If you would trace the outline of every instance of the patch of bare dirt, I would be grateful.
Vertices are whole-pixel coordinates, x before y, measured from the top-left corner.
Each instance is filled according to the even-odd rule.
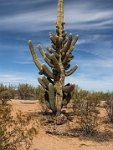
[[[34,100],[35,101],[31,100],[11,100],[10,104],[12,105],[13,110],[13,114],[14,116],[16,112],[20,110],[21,111],[24,113],[28,113],[34,116],[35,116],[35,118],[39,120],[40,124],[39,129],[39,131],[36,137],[34,137],[33,144],[31,148],[31,150],[65,150],[63,149],[70,150],[104,150],[112,150],[113,148],[113,140],[111,141],[110,142],[110,138],[108,142],[107,140],[103,142],[96,142],[95,140],[89,139],[80,138],[77,132],[79,132],[74,129],[75,121],[74,122],[73,117],[71,114],[71,109],[69,108],[67,108],[70,115],[67,115],[67,122],[61,125],[55,125],[55,119],[53,115],[51,118],[50,111],[48,114],[44,115],[42,115],[42,108],[39,102]],[[104,116],[105,116],[105,112],[102,108],[101,117]],[[113,125],[109,127],[109,128],[113,129]],[[103,126],[103,130],[107,127]],[[57,136],[53,135],[56,133]],[[100,138],[101,136],[103,137],[105,135],[101,135]],[[108,134],[108,136],[112,136],[110,135]],[[76,134],[74,133],[75,131],[76,133]],[[67,134],[71,133],[70,134],[70,135]]]

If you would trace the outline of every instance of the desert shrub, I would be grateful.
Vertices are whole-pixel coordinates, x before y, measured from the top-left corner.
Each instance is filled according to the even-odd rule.
[[[37,132],[36,128],[37,124],[35,126],[34,122],[32,126],[30,123],[32,121],[32,118],[29,116],[24,115],[20,112],[17,113],[15,119],[11,114],[11,106],[7,105],[0,105],[0,150],[24,150],[29,149],[32,143],[33,137]],[[30,128],[28,125],[30,124]]]
[[[6,85],[0,84],[0,93],[3,91],[8,90],[8,87]]]
[[[79,87],[76,87],[74,92],[73,99],[73,108],[75,113],[78,114],[79,112],[78,108],[79,110],[80,108],[81,103],[84,99],[84,97],[85,99],[88,93],[89,92],[84,90],[77,88]]]
[[[7,103],[7,101],[9,101],[11,99],[12,95],[10,92],[11,91],[6,90],[4,92],[3,90],[0,94],[0,99],[3,105]]]
[[[113,123],[113,99],[109,99],[111,100],[106,100],[105,103],[105,108],[107,112],[107,117],[109,121],[109,122]]]
[[[11,85],[8,86],[8,91],[9,91],[11,95],[11,99],[14,99],[16,92],[16,87]]]
[[[40,86],[39,85],[36,89],[36,99],[38,99],[40,104],[42,113],[47,114],[48,112],[48,108],[45,103],[46,103],[45,98],[46,98],[45,95],[44,89]]]
[[[10,95],[10,98],[14,98],[15,92],[15,87],[11,85],[7,86],[2,84],[0,84],[0,95],[4,95],[4,96],[7,95],[7,96]],[[1,93],[2,93],[3,94],[1,94]]]
[[[99,101],[95,95],[96,94],[90,93],[87,91],[80,91],[81,92],[80,95],[78,91],[78,93],[76,93],[76,98],[77,98],[74,103],[74,110],[77,116],[77,122],[84,136],[85,135],[92,135],[96,132],[98,124],[98,116],[99,112],[98,109],[99,105]]]
[[[19,96],[21,99],[26,99],[24,100],[31,99],[35,99],[36,93],[36,91],[34,87],[28,84],[19,84],[17,88]]]

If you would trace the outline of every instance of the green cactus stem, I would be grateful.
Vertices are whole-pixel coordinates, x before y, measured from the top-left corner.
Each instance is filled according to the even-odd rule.
[[[50,82],[44,75],[42,78],[43,83],[46,85],[47,89]]]
[[[45,51],[40,44],[38,47],[40,52],[42,56],[42,57],[46,63],[47,64],[42,64],[39,60],[37,56],[36,52],[32,43],[32,41],[29,41],[29,48],[31,52],[33,59],[36,65],[39,70],[40,75],[44,75],[40,78],[38,78],[38,82],[40,83],[44,90],[45,103],[49,109],[51,109],[54,114],[59,115],[61,114],[62,107],[68,104],[72,98],[72,94],[74,90],[75,86],[76,85],[70,84],[65,85],[65,80],[66,76],[69,76],[75,72],[78,67],[76,64],[71,70],[70,68],[70,64],[71,60],[75,57],[72,54],[74,47],[75,46],[78,39],[78,35],[77,34],[73,40],[73,38],[71,32],[68,36],[64,29],[64,4],[63,0],[58,0],[58,13],[56,23],[56,34],[53,34],[51,31],[50,34],[49,33],[51,43],[51,47],[47,46]]]
[[[72,84],[71,86],[70,84],[63,87],[63,92],[68,93],[73,91],[75,87],[76,86]]]
[[[33,59],[36,65],[41,72],[42,65],[39,60],[37,56],[33,45],[31,40],[28,41],[29,47],[29,48],[33,57]]]
[[[52,73],[49,69],[45,64],[42,64],[42,69],[43,67],[42,72],[45,76],[46,76],[50,78],[53,78],[53,74]]]
[[[56,70],[60,72],[60,68],[59,63],[54,54],[52,54],[51,57],[52,60],[54,65],[54,68],[56,68]]]
[[[72,97],[71,94],[72,93],[67,93],[69,94],[64,94],[63,101],[62,102],[62,106],[66,106],[70,101]]]
[[[49,83],[48,89],[49,99],[50,106],[53,112],[56,112],[55,101],[55,90],[53,84]]]
[[[78,41],[79,35],[76,35],[73,41],[72,42],[72,46],[75,46],[76,42]]]
[[[72,74],[77,70],[78,66],[76,64],[71,70],[66,72],[65,74],[66,76],[70,76]]]
[[[53,49],[48,46],[46,46],[47,51],[51,54],[55,52]]]
[[[50,58],[47,53],[45,53],[41,45],[38,46],[38,47],[41,54],[47,64],[51,67],[53,67],[52,63],[51,62]]]
[[[41,78],[38,78],[38,82],[40,83],[44,90],[48,88],[47,87],[46,85]]]
[[[66,53],[69,48],[70,48],[72,40],[72,35],[71,33],[68,37],[66,44],[64,46],[61,51],[65,53]]]

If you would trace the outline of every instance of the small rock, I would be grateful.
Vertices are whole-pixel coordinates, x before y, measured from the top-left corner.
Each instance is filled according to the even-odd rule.
[[[57,125],[61,125],[67,122],[67,117],[63,114],[62,114],[56,117],[56,123]]]

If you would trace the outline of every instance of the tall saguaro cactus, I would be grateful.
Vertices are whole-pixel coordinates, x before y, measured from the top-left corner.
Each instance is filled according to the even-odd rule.
[[[39,70],[39,72],[42,76],[43,74],[42,78],[38,78],[39,83],[40,83],[43,88],[45,92],[45,102],[49,109],[51,109],[53,113],[59,115],[63,106],[68,104],[71,98],[73,90],[74,90],[74,85],[69,83],[70,84],[65,85],[65,77],[69,76],[73,73],[74,73],[78,66],[76,65],[71,69],[69,71],[70,65],[70,63],[73,58],[72,52],[74,49],[74,47],[78,39],[78,35],[77,34],[73,40],[71,32],[68,36],[64,30],[64,4],[63,0],[58,0],[58,12],[56,24],[56,32],[55,36],[54,34],[50,32],[51,47],[47,46],[46,49],[46,53],[43,49],[41,45],[38,46],[40,52],[42,56],[46,63],[47,64],[42,64],[39,60],[34,47],[31,40],[29,40],[29,47],[35,64]],[[46,66],[48,65],[49,67]]]

